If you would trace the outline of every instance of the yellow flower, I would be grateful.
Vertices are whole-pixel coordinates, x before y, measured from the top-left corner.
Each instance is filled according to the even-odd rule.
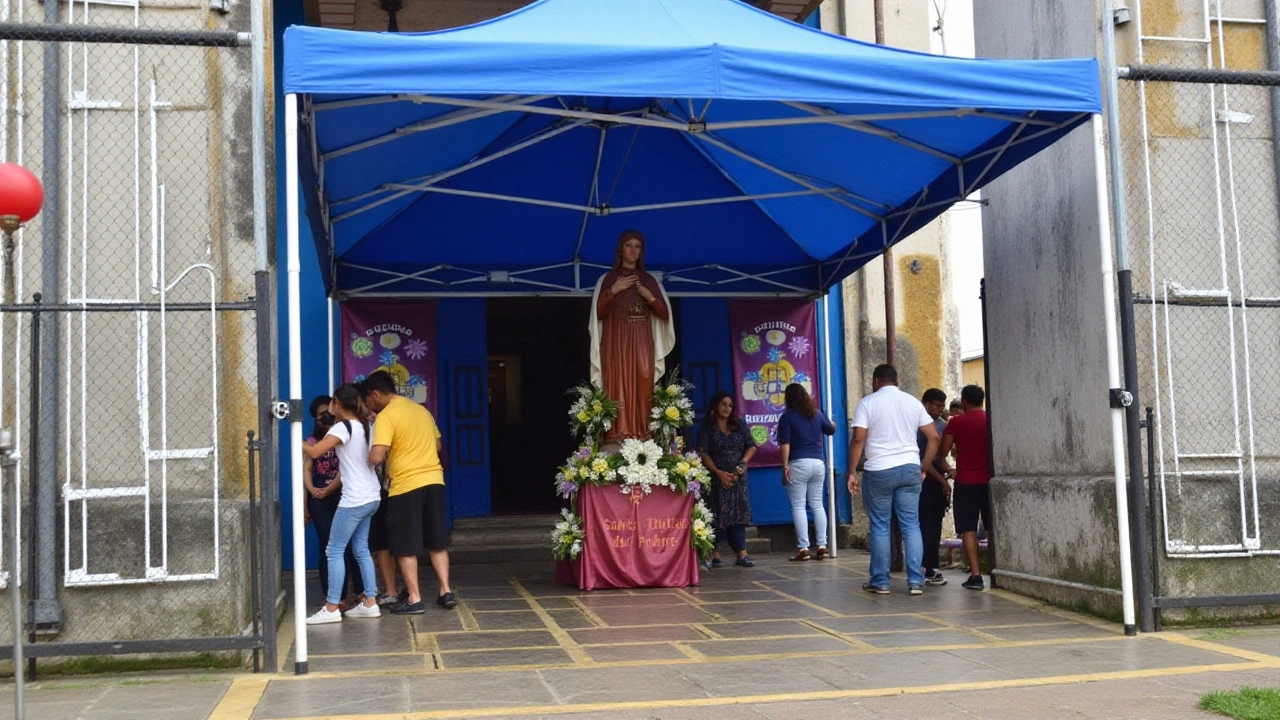
[[[680,413],[678,408],[674,406],[670,406],[666,408],[664,413],[666,417],[670,420],[675,421],[680,419]]]
[[[596,458],[591,465],[593,471],[597,473],[604,473],[609,469],[608,462],[603,458]]]
[[[678,474],[682,476],[688,474],[691,469],[691,465],[683,460],[676,465],[675,469]]]
[[[578,468],[578,474],[581,478],[585,479],[589,477],[590,471],[588,467],[584,465]]]
[[[680,391],[678,386],[674,385],[670,385],[665,388],[665,391],[668,396],[674,397],[678,395]]]
[[[592,407],[595,412],[600,412],[603,410],[603,406],[601,402],[597,400],[592,402]]]
[[[588,415],[585,410],[579,412],[576,417],[581,422],[585,422],[589,419],[589,415]]]

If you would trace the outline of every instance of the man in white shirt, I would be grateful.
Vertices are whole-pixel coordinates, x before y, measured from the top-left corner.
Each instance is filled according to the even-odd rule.
[[[890,542],[890,517],[895,515],[903,535],[910,595],[923,595],[924,576],[921,568],[923,549],[918,512],[922,478],[921,466],[931,464],[941,441],[932,420],[920,401],[899,389],[897,371],[892,365],[882,364],[873,371],[873,393],[860,400],[854,415],[854,430],[849,451],[848,489],[855,494],[861,492],[870,524],[870,580],[862,586],[865,591],[880,594],[889,594]],[[918,431],[924,433],[928,443],[922,459],[916,441]],[[856,472],[865,450],[866,457],[861,484]]]

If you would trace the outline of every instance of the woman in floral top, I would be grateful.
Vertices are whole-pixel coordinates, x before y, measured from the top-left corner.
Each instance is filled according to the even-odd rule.
[[[751,519],[747,477],[747,465],[756,451],[756,444],[736,415],[733,397],[722,389],[711,397],[699,434],[697,450],[712,476],[711,508],[722,535],[737,555],[736,565],[751,568],[754,564],[746,552],[745,530]],[[712,560],[712,567],[722,566],[718,550]]]
[[[304,486],[307,493],[304,507],[305,519],[314,523],[319,542],[319,578],[322,595],[328,593],[328,567],[326,551],[333,522],[341,497],[341,483],[338,458],[335,452],[331,450],[315,460],[302,457]],[[315,423],[313,433],[305,441],[307,445],[314,445],[327,434],[334,421],[328,411],[331,397],[323,395],[314,398],[310,405],[311,415]],[[348,557],[347,579],[359,578],[358,570],[354,576],[349,569],[354,563],[354,557]],[[346,588],[342,588],[344,598]],[[357,581],[352,587],[359,586]]]

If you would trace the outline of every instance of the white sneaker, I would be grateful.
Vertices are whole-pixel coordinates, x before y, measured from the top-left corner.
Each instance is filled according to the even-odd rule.
[[[368,606],[362,603],[359,603],[347,611],[345,616],[353,618],[377,618],[381,616],[381,610],[376,604],[372,606]]]
[[[316,613],[306,619],[306,625],[312,625],[338,623],[342,621],[342,614],[339,610],[329,611],[326,607],[322,606]]]

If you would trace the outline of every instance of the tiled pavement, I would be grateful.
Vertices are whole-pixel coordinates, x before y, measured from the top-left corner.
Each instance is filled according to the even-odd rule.
[[[727,568],[704,574],[702,587],[584,593],[554,583],[550,564],[456,567],[454,583],[461,606],[453,613],[430,607],[425,615],[362,620],[309,628],[310,675],[294,677],[292,652],[285,655],[278,675],[171,676],[131,685],[118,679],[44,684],[28,693],[32,719],[83,717],[257,718],[543,717],[577,712],[613,718],[824,717],[1208,717],[1194,708],[1199,693],[1208,689],[1280,684],[1280,632],[1270,629],[1157,634],[1125,639],[1115,625],[1044,607],[1007,593],[965,591],[954,574],[951,584],[912,598],[897,578],[890,596],[869,595],[858,590],[865,577],[866,555],[847,551],[836,561],[788,563],[783,555],[761,556],[755,569]],[[11,710],[12,689],[0,697],[0,717]]]

